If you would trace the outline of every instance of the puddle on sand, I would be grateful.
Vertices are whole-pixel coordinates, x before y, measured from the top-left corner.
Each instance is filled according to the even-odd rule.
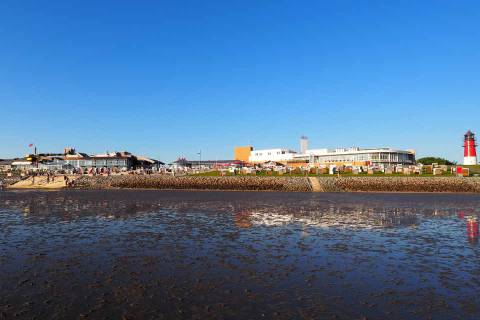
[[[0,191],[0,319],[60,318],[229,319],[316,319],[320,318],[367,319],[478,319],[480,315],[480,250],[478,244],[478,217],[480,213],[480,196],[460,194],[344,194],[205,192],[179,192],[119,190],[115,191]]]

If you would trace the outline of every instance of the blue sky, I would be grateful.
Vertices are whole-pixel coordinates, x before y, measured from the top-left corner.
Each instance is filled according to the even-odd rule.
[[[462,135],[468,128],[480,134],[480,1],[46,1],[5,1],[0,1],[0,112],[1,116],[0,159],[28,153],[28,143],[35,143],[41,152],[56,152],[69,145],[88,153],[122,150],[170,161],[180,156],[196,158],[200,149],[205,159],[232,158],[234,145],[252,144],[257,148],[284,147],[297,149],[300,135],[309,136],[311,147],[387,146],[417,150],[418,156],[432,155],[462,160]]]

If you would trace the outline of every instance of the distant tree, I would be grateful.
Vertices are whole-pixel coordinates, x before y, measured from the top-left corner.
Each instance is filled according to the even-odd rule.
[[[438,157],[424,157],[416,160],[418,161],[416,162],[426,165],[430,165],[434,163],[436,163],[440,165],[455,165],[458,163],[450,161],[447,159],[442,158]]]

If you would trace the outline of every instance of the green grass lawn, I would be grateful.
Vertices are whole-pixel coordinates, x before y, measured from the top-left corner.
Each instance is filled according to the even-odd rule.
[[[470,166],[463,166],[461,167],[465,167],[470,169],[470,174],[480,174],[480,165],[474,165]]]

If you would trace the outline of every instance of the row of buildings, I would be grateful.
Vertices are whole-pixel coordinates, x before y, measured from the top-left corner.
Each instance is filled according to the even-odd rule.
[[[370,167],[379,167],[410,166],[416,164],[415,150],[404,150],[389,148],[361,148],[357,147],[329,149],[308,149],[308,137],[302,136],[300,139],[300,152],[285,148],[261,149],[254,149],[253,146],[240,146],[234,147],[234,155],[233,159],[221,160],[188,160],[184,158],[180,158],[171,164],[170,169],[179,171],[205,169],[214,169],[248,167],[264,167],[281,166],[289,168],[306,168],[359,167],[365,168]]]
[[[115,172],[127,171],[139,169],[158,171],[164,164],[163,162],[149,158],[135,155],[129,152],[108,152],[104,154],[89,155],[85,153],[78,152],[73,148],[65,148],[63,153],[52,153],[30,154],[21,159],[0,160],[0,171],[17,170],[22,171],[37,170],[60,171],[74,170],[84,172],[91,170],[106,170]]]
[[[327,168],[352,167],[361,168],[407,166],[411,166],[416,164],[415,151],[411,150],[403,150],[388,148],[360,148],[312,149],[308,149],[308,138],[301,136],[300,143],[300,153],[286,148],[262,149],[256,150],[251,146],[234,147],[234,158],[227,160],[188,160],[184,158],[180,158],[171,164],[171,170],[184,170],[213,169],[249,167],[261,167],[265,168],[272,167],[299,168],[305,169],[318,168]]]
[[[84,172],[93,169],[105,169],[115,171],[127,171],[141,169],[157,171],[161,168],[164,170],[181,171],[192,169],[211,169],[251,167],[267,164],[292,168],[336,168],[340,167],[363,168],[393,167],[412,166],[416,164],[415,150],[403,150],[384,147],[378,148],[361,148],[357,147],[328,149],[309,149],[309,142],[307,137],[303,136],[300,139],[300,152],[284,148],[263,149],[257,150],[250,146],[234,147],[234,158],[230,160],[189,160],[181,158],[167,166],[158,160],[134,155],[128,152],[117,152],[93,155],[77,152],[72,148],[66,148],[62,154],[38,154],[29,155],[24,159],[20,159],[0,161],[0,171],[11,169],[28,170],[33,169],[56,170],[80,170]],[[465,135],[464,149],[465,157],[464,164],[477,164],[476,149],[476,141],[473,133],[469,130]]]
[[[377,166],[416,165],[415,150],[405,150],[382,147],[380,148],[361,148],[357,147],[328,149],[308,149],[309,142],[307,137],[303,136],[300,139],[300,153],[286,148],[254,150],[252,146],[235,147],[234,152],[234,160],[246,162],[244,163],[256,164],[268,162],[278,162],[290,166],[308,166],[312,167],[327,166],[350,166],[354,167]],[[469,129],[464,136],[464,165],[477,165],[478,162],[476,149],[477,145],[475,135]]]
[[[404,150],[388,148],[361,148],[357,147],[329,149],[308,149],[308,138],[302,136],[300,140],[300,152],[284,148],[256,150],[251,146],[234,147],[234,160],[252,164],[259,164],[269,162],[276,162],[287,166],[296,167],[303,167],[307,166],[311,167],[332,166],[373,166],[410,165],[414,165],[416,162],[414,150]]]

